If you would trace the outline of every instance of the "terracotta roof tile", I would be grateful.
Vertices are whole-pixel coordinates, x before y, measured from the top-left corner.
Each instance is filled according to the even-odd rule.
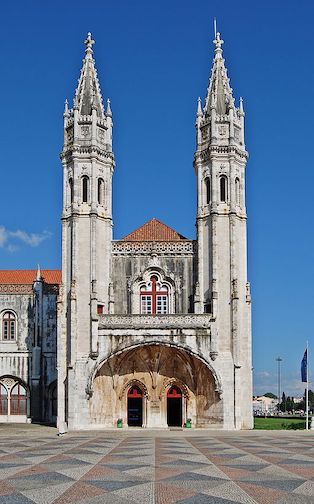
[[[178,233],[174,230],[161,222],[157,219],[153,218],[140,227],[123,238],[123,241],[171,241],[186,240],[186,238]]]
[[[0,284],[33,284],[37,274],[37,270],[0,270]],[[41,276],[45,283],[54,285],[61,284],[61,270],[41,270]]]

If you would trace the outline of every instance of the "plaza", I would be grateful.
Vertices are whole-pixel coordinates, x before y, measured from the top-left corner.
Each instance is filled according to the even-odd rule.
[[[25,424],[15,425],[0,425],[0,504],[68,504],[72,503],[93,504],[227,504],[231,503],[254,504],[314,504],[314,449],[312,432],[262,431],[246,431],[234,432],[202,430],[157,430],[123,429],[119,430],[72,432],[58,438],[56,428]]]

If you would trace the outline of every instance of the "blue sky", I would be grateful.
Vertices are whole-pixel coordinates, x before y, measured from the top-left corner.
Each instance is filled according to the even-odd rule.
[[[120,238],[152,217],[158,218],[189,238],[195,238],[195,177],[192,165],[195,142],[194,126],[197,96],[204,98],[213,55],[213,35],[212,20],[215,15],[224,41],[224,54],[235,97],[243,96],[246,115],[246,142],[250,155],[247,170],[247,191],[249,254],[249,278],[252,283],[254,388],[256,393],[276,390],[276,356],[282,356],[283,388],[290,395],[304,390],[299,378],[300,361],[308,338],[311,350],[314,340],[314,277],[313,200],[314,69],[313,58],[314,36],[314,3],[307,1],[274,0],[252,1],[159,0],[155,2],[140,0],[49,1],[21,0],[2,4],[1,29],[2,39],[1,124],[0,269],[35,268],[38,262],[44,268],[59,268],[61,256],[60,232],[61,192],[61,167],[58,156],[62,146],[62,113],[65,98],[72,100],[84,52],[83,40],[90,30],[96,41],[94,52],[104,98],[110,97],[114,122],[114,148],[117,166],[114,178],[114,237]]]

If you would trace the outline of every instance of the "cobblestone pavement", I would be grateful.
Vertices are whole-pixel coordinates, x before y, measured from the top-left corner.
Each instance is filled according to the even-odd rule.
[[[227,504],[231,503],[254,504],[305,504],[314,503],[314,432],[276,432],[262,431],[244,432],[192,431],[154,431],[142,430],[89,432],[73,432],[58,438],[55,429],[31,425],[17,426],[0,425],[0,504],[68,504],[72,503],[93,504]]]

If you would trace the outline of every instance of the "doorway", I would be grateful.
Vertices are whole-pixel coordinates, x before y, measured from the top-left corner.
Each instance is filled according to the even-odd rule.
[[[171,386],[168,390],[167,395],[167,423],[169,427],[182,427],[182,392],[179,387],[175,386]]]
[[[128,389],[127,402],[128,426],[133,427],[142,427],[143,423],[143,394],[140,388],[136,386],[131,386],[129,390]]]

